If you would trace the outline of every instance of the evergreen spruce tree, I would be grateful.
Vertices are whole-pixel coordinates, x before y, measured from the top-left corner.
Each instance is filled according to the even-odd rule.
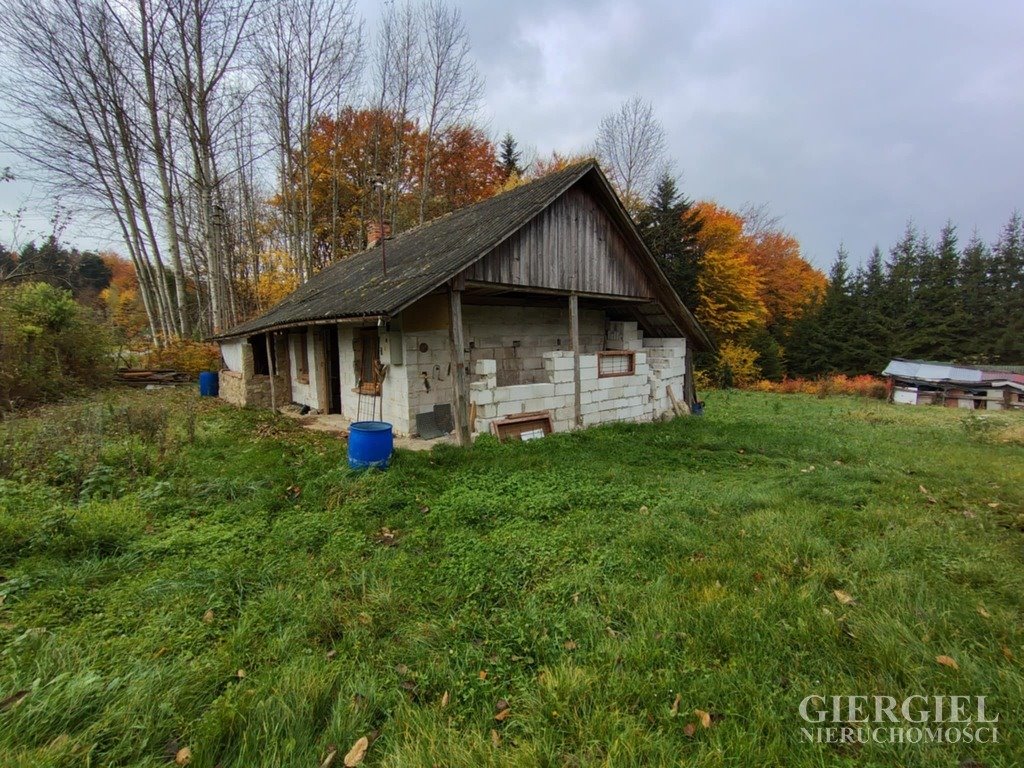
[[[765,328],[760,328],[749,340],[747,345],[758,354],[757,363],[762,378],[772,381],[781,381],[785,372],[782,349],[772,332]]]
[[[996,305],[996,316],[992,320],[997,329],[993,352],[996,361],[1005,364],[1024,364],[1024,219],[1019,212],[1014,212],[993,249],[993,271]]]
[[[960,336],[958,358],[969,363],[993,362],[1001,330],[998,317],[992,255],[990,249],[975,233],[963,251],[958,278],[960,310],[964,319]]]
[[[829,283],[824,294],[819,321],[824,342],[815,365],[818,372],[856,373],[857,361],[855,338],[859,331],[855,324],[855,304],[853,298],[854,287],[849,270],[848,255],[844,247],[839,248],[829,275]]]
[[[829,342],[825,337],[821,321],[822,317],[822,300],[818,298],[793,322],[786,334],[784,341],[786,368],[788,374],[794,376],[814,376],[823,372],[822,361],[827,360]]]
[[[700,221],[694,212],[692,202],[679,193],[676,180],[666,172],[660,177],[651,200],[638,216],[638,226],[647,245],[688,309],[695,312],[698,302],[698,279],[701,252],[698,237],[701,227]]]
[[[890,353],[894,357],[910,357],[911,345],[910,340],[915,329],[914,304],[918,257],[921,246],[921,239],[913,226],[908,224],[903,237],[890,251],[890,256],[887,266],[886,283],[883,295],[882,305],[888,318],[891,331]]]
[[[949,222],[942,230],[938,245],[934,248],[928,247],[924,240],[919,248],[916,262],[915,311],[913,317],[913,331],[908,340],[910,355],[919,358],[946,361],[956,360],[960,351],[959,339],[964,321],[957,284],[960,268],[960,256],[955,227]]]
[[[510,132],[507,132],[500,143],[499,150],[499,167],[502,173],[503,181],[507,181],[511,176],[522,176],[525,169],[521,166],[522,156],[516,141]]]
[[[861,282],[862,290],[860,298],[863,331],[866,341],[866,352],[861,372],[876,374],[881,372],[892,358],[892,321],[886,312],[885,301],[886,276],[883,258],[879,247],[875,246],[869,259],[864,268]]]

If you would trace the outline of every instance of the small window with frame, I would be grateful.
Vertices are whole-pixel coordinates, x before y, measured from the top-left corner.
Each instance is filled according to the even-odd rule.
[[[598,377],[602,378],[633,375],[635,371],[635,352],[630,350],[607,350],[598,352]]]

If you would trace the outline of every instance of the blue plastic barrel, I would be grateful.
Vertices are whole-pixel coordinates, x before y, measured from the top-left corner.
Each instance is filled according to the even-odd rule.
[[[394,440],[392,424],[381,421],[361,421],[350,424],[349,428],[348,451],[349,467],[359,470],[374,467],[382,469],[387,468],[393,449]]]
[[[200,396],[207,397],[216,397],[219,393],[219,376],[217,372],[207,371],[199,372],[199,380],[198,378]]]

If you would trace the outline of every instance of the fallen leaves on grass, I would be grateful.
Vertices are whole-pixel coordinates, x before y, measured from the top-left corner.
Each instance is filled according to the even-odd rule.
[[[398,532],[386,527],[382,527],[378,533],[374,537],[374,542],[380,546],[389,547],[397,546],[398,542]]]
[[[501,744],[501,737],[496,729],[491,729],[490,733],[491,739],[492,744],[495,749],[499,748]]]
[[[175,756],[175,764],[179,766],[186,766],[191,762],[192,756],[192,752],[190,748],[186,746],[178,750]]]
[[[677,693],[674,699],[673,703],[670,708],[670,716],[674,718],[678,715],[679,707],[680,706],[682,697],[681,694]]]
[[[687,723],[683,729],[684,735],[691,738],[695,735],[696,731],[696,724],[692,723]]]
[[[1008,661],[1012,661],[1014,657],[1012,650],[1008,646],[1004,645],[1001,648],[1002,653]]]
[[[202,620],[204,623],[209,624],[213,622],[214,618],[214,612],[212,609],[208,609],[203,615]]]
[[[925,496],[929,503],[936,504],[938,503],[937,499],[932,495],[930,493],[923,485],[919,485],[919,491]]]
[[[327,754],[320,764],[320,768],[330,768],[332,767],[337,756],[337,747],[333,744],[329,745]]]
[[[575,651],[578,647],[577,643],[572,639],[566,641],[563,645],[564,649],[568,651]]]
[[[349,751],[345,756],[343,762],[345,768],[354,768],[363,762],[369,745],[369,739],[364,736],[357,740]]]
[[[957,670],[959,669],[957,662],[951,657],[947,655],[939,655],[934,658],[938,664]]]
[[[978,614],[984,618],[991,618],[991,615],[984,606],[980,605],[977,608]]]
[[[836,599],[843,605],[852,605],[856,603],[856,600],[848,593],[840,589],[834,589],[833,593]]]
[[[488,676],[488,674],[487,670],[480,670],[478,674],[478,679],[482,680],[486,680]]]
[[[443,694],[440,701],[440,708],[446,708],[450,701],[450,693],[446,690]]]
[[[712,724],[712,717],[707,711],[697,709],[693,712],[697,717],[702,727],[706,729],[710,728]]]
[[[511,711],[509,703],[503,699],[497,702],[496,709],[496,713],[494,717],[494,721],[503,722],[511,715]]]

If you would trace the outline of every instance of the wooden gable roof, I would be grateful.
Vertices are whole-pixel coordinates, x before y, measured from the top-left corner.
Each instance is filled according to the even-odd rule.
[[[460,274],[471,280],[506,276],[504,271],[518,258],[517,277],[509,272],[507,284],[646,300],[638,310],[650,319],[657,319],[665,336],[672,327],[690,337],[700,348],[712,346],[703,329],[675,294],[598,165],[589,159],[402,233],[386,242],[387,276],[382,271],[380,245],[355,254],[325,268],[267,312],[212,338],[225,339],[300,325],[366,317],[390,317]],[[557,220],[570,228],[570,238],[554,237],[555,248],[543,248],[544,231],[553,231]],[[529,253],[525,271],[522,253]]]

